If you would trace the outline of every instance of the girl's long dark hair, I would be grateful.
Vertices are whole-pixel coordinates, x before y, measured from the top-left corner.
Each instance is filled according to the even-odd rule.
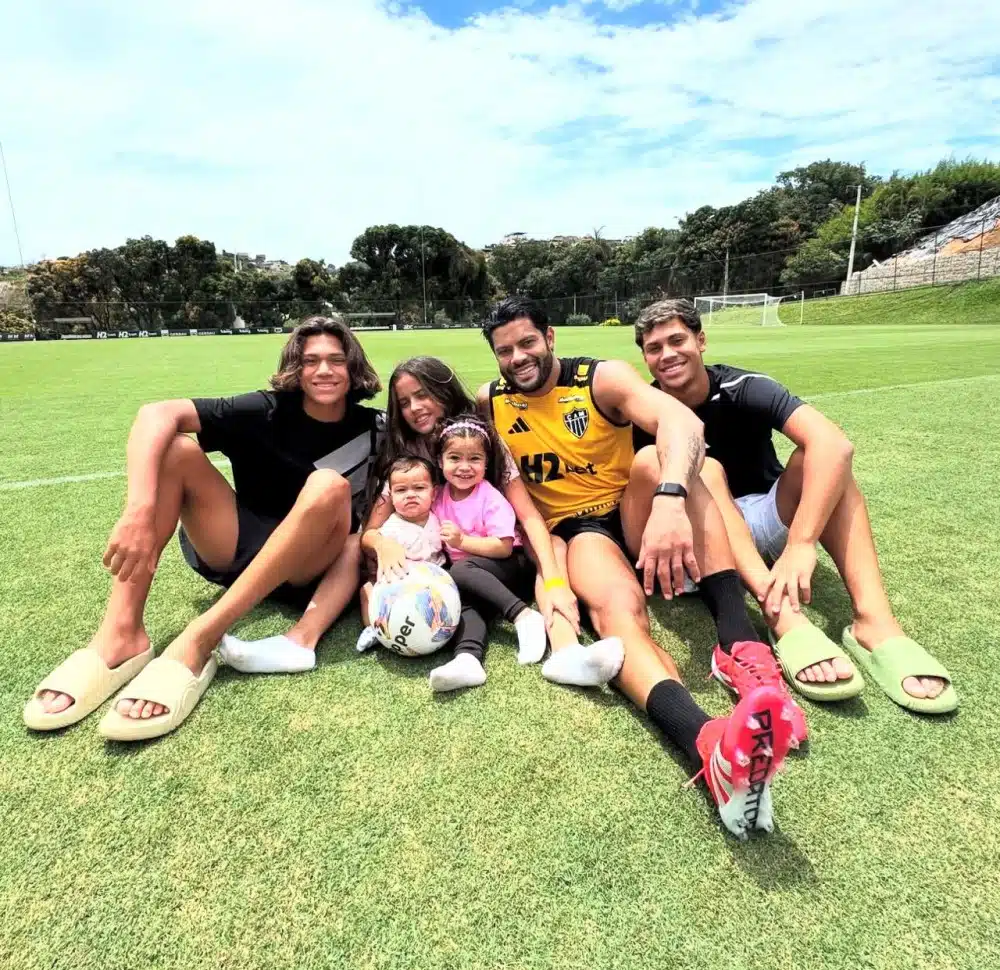
[[[483,445],[487,460],[484,479],[496,488],[502,490],[508,482],[508,471],[504,448],[495,429],[491,423],[485,421],[476,413],[469,412],[443,421],[437,440],[435,459],[439,466],[448,441],[456,438],[477,440]]]
[[[437,429],[430,433],[428,445],[421,449],[418,435],[407,423],[402,414],[395,391],[395,383],[404,374],[412,376],[443,409],[445,419],[475,411],[475,403],[453,369],[439,358],[428,356],[415,356],[396,365],[388,381],[387,429],[368,484],[367,495],[367,515],[371,512],[382,493],[393,461],[406,454],[414,454],[435,459]]]

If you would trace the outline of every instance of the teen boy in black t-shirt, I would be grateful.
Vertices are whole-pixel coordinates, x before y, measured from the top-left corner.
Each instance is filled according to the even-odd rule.
[[[281,518],[290,510],[309,475],[319,468],[330,468],[351,479],[353,501],[359,502],[371,460],[372,437],[380,427],[381,411],[354,404],[346,409],[341,420],[329,421],[311,416],[304,406],[304,394],[298,390],[285,391],[257,391],[229,398],[200,398],[193,401],[201,426],[197,439],[205,452],[219,451],[230,458],[235,489],[242,503],[261,515]]]
[[[787,536],[787,529],[778,517],[775,502],[777,482],[785,470],[774,449],[772,432],[783,428],[790,417],[804,402],[772,378],[724,364],[714,364],[703,367],[707,377],[707,398],[693,409],[705,426],[706,454],[726,470],[728,489],[749,527],[760,555],[773,561],[781,555]],[[651,436],[636,426],[632,432],[635,450],[653,443]]]
[[[748,588],[758,597],[776,640],[776,650],[791,684],[814,700],[838,700],[857,693],[864,684],[847,655],[804,618],[798,604],[810,601],[817,542],[821,542],[835,562],[853,602],[853,623],[844,631],[843,644],[894,701],[911,709],[934,714],[955,708],[958,702],[947,671],[917,643],[906,637],[893,613],[883,586],[865,503],[852,474],[853,446],[838,427],[769,376],[721,364],[706,366],[702,358],[707,344],[697,309],[688,300],[664,300],[647,307],[638,318],[634,335],[657,387],[689,406],[704,423],[707,456],[702,475],[723,513],[739,572]],[[772,431],[780,431],[797,446],[785,467],[779,462],[772,443]],[[638,449],[649,443],[639,431],[634,442]]]
[[[282,646],[299,659],[270,669],[309,669],[320,636],[354,595],[359,581],[358,506],[382,424],[382,412],[358,404],[381,390],[378,378],[356,338],[342,320],[315,316],[297,327],[284,347],[270,390],[226,398],[165,401],[141,407],[128,441],[128,503],[111,536],[104,559],[114,578],[105,618],[87,649],[76,651],[41,684],[25,710],[25,722],[34,729],[51,730],[81,720],[119,688],[125,687],[99,727],[103,735],[125,741],[158,736],[176,728],[195,706],[217,669],[212,652],[230,625],[270,594],[309,607]],[[144,607],[158,559],[178,524],[184,557],[203,576],[227,589],[208,611],[192,622],[155,661],[143,621]],[[232,463],[235,490],[207,458],[209,450],[224,453]]]

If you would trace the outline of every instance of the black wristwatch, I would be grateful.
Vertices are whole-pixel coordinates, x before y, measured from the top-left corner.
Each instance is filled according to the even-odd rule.
[[[676,496],[686,499],[688,495],[686,488],[682,485],[678,483],[662,483],[657,486],[653,493],[654,497],[659,495]]]

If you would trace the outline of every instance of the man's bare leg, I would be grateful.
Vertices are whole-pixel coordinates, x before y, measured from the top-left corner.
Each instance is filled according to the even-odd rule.
[[[737,569],[743,581],[752,594],[760,601],[767,588],[770,571],[757,549],[751,531],[729,489],[728,480],[721,464],[713,459],[706,459],[701,477],[718,507],[727,531]],[[797,679],[804,682],[833,683],[840,679],[851,679],[855,668],[847,657],[838,657],[803,669],[796,674]],[[809,621],[801,612],[793,610],[786,596],[777,615],[763,611],[765,621],[778,638],[796,627],[808,625]]]
[[[614,682],[643,711],[652,686],[665,679],[681,681],[675,662],[651,637],[644,592],[636,579],[634,570],[619,548],[608,537],[593,533],[583,533],[573,538],[569,545],[567,563],[572,588],[588,611],[595,629],[602,638],[614,636],[621,638],[625,648],[625,660]]]
[[[343,477],[329,470],[319,470],[310,475],[291,511],[274,530],[258,554],[233,584],[208,611],[190,623],[167,648],[164,654],[183,663],[196,675],[200,673],[216,645],[230,625],[248,612],[283,582],[302,585],[323,572],[342,551],[350,528],[350,485]],[[123,698],[117,705],[118,714],[134,718],[155,717],[167,712],[162,707],[140,698]]]
[[[225,569],[234,559],[238,535],[238,523],[235,496],[228,482],[212,464],[195,440],[185,435],[177,435],[166,450],[160,472],[155,512],[156,552],[160,554],[181,521],[203,560],[214,568]],[[126,582],[114,577],[107,607],[101,623],[89,645],[109,667],[114,668],[149,648],[149,639],[144,627],[143,614],[153,577],[149,571],[139,568]],[[57,713],[68,708],[73,701],[68,695],[47,690],[39,696],[47,713]]]
[[[572,588],[588,611],[593,625],[601,637],[620,637],[625,647],[624,661],[613,683],[686,753],[696,770],[703,766],[697,741],[709,718],[682,684],[680,674],[673,660],[651,637],[644,590],[637,581],[633,564],[610,538],[594,533],[582,533],[569,542],[568,565]]]
[[[569,544],[568,564],[573,587],[587,607],[600,635],[617,634],[626,641],[625,663],[614,683],[632,702],[646,712],[651,721],[688,756],[699,777],[703,774],[726,827],[743,838],[748,827],[771,831],[773,824],[770,792],[762,798],[759,814],[746,799],[746,790],[721,783],[732,777],[733,766],[745,764],[751,734],[744,743],[726,742],[725,736],[732,725],[753,729],[755,724],[760,724],[757,703],[767,704],[773,724],[792,720],[791,704],[776,697],[773,688],[763,688],[740,701],[730,718],[711,720],[683,685],[673,660],[651,640],[649,630],[645,595],[625,554],[608,537],[586,533],[576,536]],[[784,738],[788,738],[788,726],[782,728]]]
[[[356,534],[347,537],[340,554],[328,568],[302,616],[286,635],[290,640],[307,649],[315,650],[322,636],[344,611],[353,598],[358,588],[361,564],[360,537]]]
[[[703,575],[735,568],[735,560],[727,538],[725,524],[719,510],[703,482],[697,480],[692,483],[686,503],[687,512],[692,526],[696,557]],[[624,535],[630,552],[637,556],[641,545],[641,539],[652,509],[653,493],[659,482],[660,469],[655,447],[649,445],[636,453],[630,472],[630,479],[619,504]]]
[[[320,639],[346,607],[357,589],[360,577],[360,540],[358,535],[352,535],[347,538],[342,551],[326,571],[299,620],[287,633],[256,640],[246,641],[226,634],[218,655],[227,665],[245,673],[290,673],[311,671],[316,665],[315,652]]]
[[[553,653],[579,642],[577,634],[568,620],[560,612],[554,612],[548,631],[549,644]],[[551,541],[554,555],[560,574],[568,585],[567,548],[565,541],[557,536],[552,536]],[[544,581],[540,573],[536,573],[535,584],[536,601],[544,612],[548,601],[548,592],[545,588]],[[528,553],[534,558],[529,546]]]
[[[623,661],[624,644],[616,637],[603,639],[586,646],[580,644],[578,630],[562,613],[553,610],[552,619],[547,631],[551,654],[542,667],[542,676],[553,682],[573,686],[603,686],[619,671]],[[558,536],[552,536],[551,540],[554,556],[559,573],[566,583],[570,586],[567,559],[567,543]],[[543,614],[547,607],[550,594],[540,573],[536,573],[535,584],[536,600]],[[525,546],[530,558],[535,558],[530,545]]]
[[[737,680],[724,681],[743,697],[758,686],[768,684],[786,695],[788,690],[770,653],[760,642],[747,610],[744,586],[736,568],[723,517],[707,487],[699,476],[690,483],[686,509],[692,532],[695,556],[701,575],[699,588],[702,600],[712,615],[718,638],[718,645],[713,653],[713,672],[726,665],[737,644],[759,644],[748,648],[756,655],[762,653],[767,656],[768,664],[737,668],[743,672]],[[655,449],[651,446],[641,449],[635,456],[621,505],[623,531],[630,552],[637,557],[660,472]],[[788,712],[798,741],[808,736],[804,715],[788,696]]]
[[[712,612],[723,649],[734,642],[759,640],[747,613],[741,581],[735,570],[735,563],[722,516],[704,483],[698,477],[690,485],[685,508],[691,525],[695,557],[700,567],[702,598]],[[636,453],[630,472],[630,479],[620,503],[623,532],[630,553],[637,558],[642,538],[650,513],[654,490],[659,481],[660,470],[655,448],[649,446]]]
[[[833,560],[843,580],[852,603],[853,619],[852,632],[860,644],[870,651],[891,637],[905,635],[894,614],[883,584],[866,503],[852,475],[841,501],[834,508],[820,541]],[[791,522],[801,497],[804,452],[797,448],[791,456],[778,483],[777,498],[778,511],[783,522]],[[903,690],[915,698],[935,698],[948,686],[945,681],[934,677],[910,677],[903,681]]]

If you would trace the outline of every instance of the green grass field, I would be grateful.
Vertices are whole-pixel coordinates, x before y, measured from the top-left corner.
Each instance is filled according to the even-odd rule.
[[[264,385],[280,348],[280,337],[11,345],[0,348],[0,816],[0,967],[11,970],[99,967],[364,968],[987,968],[997,965],[1000,853],[994,784],[1000,717],[986,696],[996,683],[999,464],[1000,303],[983,303],[972,319],[984,324],[867,325],[720,330],[709,335],[710,357],[769,372],[821,406],[855,440],[855,471],[869,500],[888,590],[904,626],[950,666],[962,699],[959,715],[932,721],[899,710],[872,685],[855,703],[823,708],[804,701],[813,741],[775,785],[777,832],[740,844],[724,832],[702,788],[683,790],[687,770],[678,754],[616,693],[557,689],[515,662],[511,629],[497,630],[485,687],[456,696],[432,697],[425,678],[435,659],[409,661],[380,652],[356,656],[357,613],[350,613],[327,637],[312,675],[251,678],[222,671],[197,711],[175,735],[140,747],[106,744],[96,736],[96,716],[56,736],[33,736],[21,725],[20,708],[40,678],[94,631],[109,586],[99,558],[124,496],[124,439],[139,404],[164,397],[225,394]],[[714,715],[729,711],[732,699],[708,676],[711,627],[700,603],[650,604],[656,635],[674,655],[696,697]],[[476,332],[364,334],[380,374],[415,352],[436,352],[452,361],[472,387],[494,374],[488,349]],[[153,642],[162,648],[217,592],[185,568],[174,542],[165,554],[146,617]],[[628,329],[558,331],[560,351],[640,360]],[[836,638],[850,607],[828,560],[822,559],[811,615]],[[236,627],[241,636],[283,631],[290,616],[266,604]]]
[[[801,304],[797,295],[786,296],[777,309],[779,321],[786,326],[893,324],[909,326],[928,324],[939,326],[946,324],[996,320],[1000,300],[1000,280],[991,279],[986,281],[957,285],[903,289],[895,292],[875,293],[857,296],[808,300]],[[728,306],[720,310],[716,307],[710,319],[706,309],[704,316],[707,327],[760,326],[762,318],[762,306]]]

